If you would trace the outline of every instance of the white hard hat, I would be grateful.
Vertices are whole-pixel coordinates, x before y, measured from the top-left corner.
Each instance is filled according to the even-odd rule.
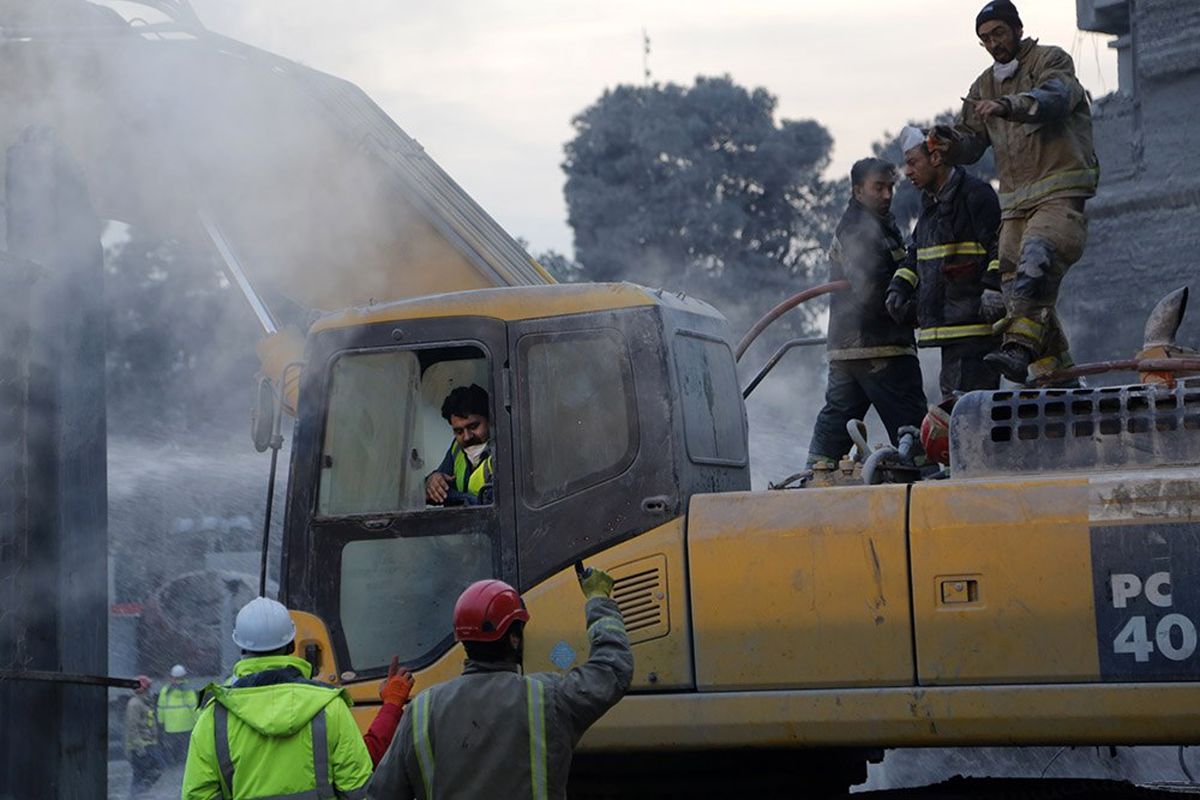
[[[240,609],[237,615],[232,636],[234,642],[243,650],[253,652],[269,652],[283,647],[293,640],[296,632],[294,623],[285,606],[278,602],[264,597],[258,597],[248,603]]]
[[[184,666],[180,664],[175,664],[170,671],[170,676],[173,678],[182,678],[186,676],[187,672]]]

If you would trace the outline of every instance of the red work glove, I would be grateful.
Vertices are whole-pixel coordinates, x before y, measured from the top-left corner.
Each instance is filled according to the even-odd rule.
[[[404,668],[400,667],[397,656],[393,656],[388,672],[388,678],[380,684],[380,695],[384,703],[390,703],[402,707],[408,700],[414,684],[414,679],[411,672]]]

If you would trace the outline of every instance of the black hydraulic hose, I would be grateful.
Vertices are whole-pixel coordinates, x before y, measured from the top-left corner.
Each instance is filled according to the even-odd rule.
[[[759,335],[777,319],[788,311],[810,300],[828,293],[850,289],[849,281],[842,280],[829,282],[812,287],[796,294],[779,304],[756,322],[740,341],[735,352],[735,360],[739,361],[751,344],[757,339]]]
[[[271,451],[271,460],[268,484],[268,494],[264,519],[260,572],[259,597],[266,597],[267,572],[268,564],[269,538],[272,518],[273,502],[275,490],[279,446],[273,441]]]

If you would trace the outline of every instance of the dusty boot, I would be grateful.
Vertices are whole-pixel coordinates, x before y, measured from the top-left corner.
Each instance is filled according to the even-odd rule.
[[[1006,344],[999,350],[984,356],[984,361],[997,367],[1005,378],[1015,383],[1024,384],[1028,381],[1028,366],[1032,360],[1032,354],[1027,348],[1014,344]]]

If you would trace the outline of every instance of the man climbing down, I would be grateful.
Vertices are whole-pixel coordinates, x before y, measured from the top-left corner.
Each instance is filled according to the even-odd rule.
[[[825,404],[818,416],[809,448],[808,466],[824,463],[837,464],[853,444],[845,425],[851,420],[863,418],[874,405],[894,445],[898,442],[898,430],[905,426],[919,427],[927,409],[912,327],[894,322],[884,305],[889,283],[906,256],[903,241],[890,211],[896,177],[894,165],[872,157],[855,162],[851,170],[852,198],[837,228],[830,254],[830,280],[848,280],[851,289],[831,296],[827,352],[829,367]]]
[[[1084,201],[1095,194],[1100,169],[1094,150],[1089,98],[1075,75],[1073,61],[1064,50],[1025,38],[1019,12],[1010,0],[992,0],[976,17],[976,34],[995,62],[971,86],[954,127],[936,126],[929,138],[930,149],[943,151],[949,164],[974,164],[990,145],[994,152],[1003,218],[999,247],[999,264],[1007,315],[999,325],[1004,333],[1002,348],[985,357],[1009,379],[1021,384],[1072,365],[1068,339],[1055,309],[1062,281],[1068,269],[1082,256],[1087,236]]]
[[[896,272],[889,287],[886,302],[887,311],[898,324],[918,324],[917,346],[941,348],[939,384],[943,400],[971,390],[999,388],[1000,370],[984,358],[1000,344],[991,325],[1005,315],[996,260],[1001,213],[996,193],[989,184],[945,163],[940,152],[928,150],[926,133],[912,126],[903,128],[900,138],[907,179],[922,192],[922,210],[914,228],[904,266]]]

